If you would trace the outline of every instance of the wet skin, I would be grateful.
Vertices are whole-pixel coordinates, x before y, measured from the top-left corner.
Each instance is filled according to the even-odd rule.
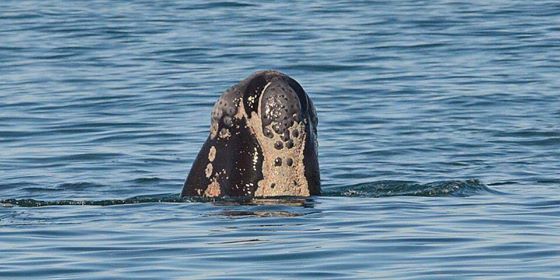
[[[320,180],[317,150],[317,116],[312,102],[299,83],[285,74],[275,71],[261,71],[255,73],[227,90],[216,102],[212,111],[210,133],[193,164],[182,191],[182,196],[227,197],[263,197],[286,196],[307,196],[320,194]]]

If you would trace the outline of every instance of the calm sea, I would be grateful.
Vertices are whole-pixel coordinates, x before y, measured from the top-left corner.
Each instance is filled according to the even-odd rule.
[[[558,1],[205,1],[27,1],[0,1],[0,278],[9,279],[560,279],[560,5]],[[265,69],[278,69],[299,81],[314,101],[319,115],[319,154],[324,195],[307,199],[200,202],[177,199],[184,179],[209,130],[211,105],[225,89],[254,72]]]

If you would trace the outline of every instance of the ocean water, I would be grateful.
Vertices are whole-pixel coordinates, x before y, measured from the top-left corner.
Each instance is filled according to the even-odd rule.
[[[238,1],[5,1],[0,3],[0,278],[5,279],[540,279],[560,279],[560,3],[554,1]],[[319,117],[319,156],[324,195],[308,198],[205,202],[178,198],[184,179],[209,130],[211,106],[225,89],[257,70],[278,69],[299,81],[314,101]]]

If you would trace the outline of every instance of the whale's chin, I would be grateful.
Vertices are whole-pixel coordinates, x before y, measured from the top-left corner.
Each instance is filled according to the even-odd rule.
[[[320,194],[320,179],[317,152],[317,116],[313,104],[304,90],[295,80],[284,74],[277,71],[261,71],[255,73],[227,90],[216,102],[212,111],[210,133],[193,164],[182,191],[182,196],[226,197],[254,197],[305,196]]]

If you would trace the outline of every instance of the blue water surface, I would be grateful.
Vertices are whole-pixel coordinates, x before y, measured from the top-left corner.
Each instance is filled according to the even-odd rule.
[[[560,3],[556,1],[138,1],[111,0],[73,1],[0,1],[0,264],[0,278],[7,279],[396,279],[560,279]],[[319,155],[324,195],[305,199],[276,199],[252,201],[182,201],[177,197],[194,158],[208,134],[212,104],[225,89],[257,70],[278,69],[299,81],[314,101],[319,117]]]

